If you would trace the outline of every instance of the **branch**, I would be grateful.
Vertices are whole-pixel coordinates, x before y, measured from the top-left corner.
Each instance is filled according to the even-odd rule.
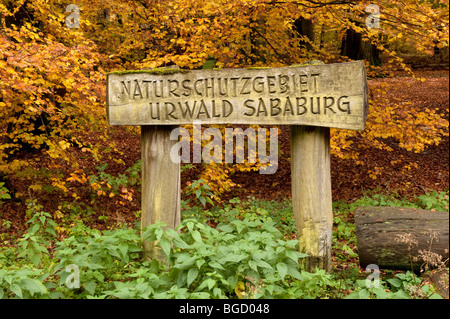
[[[288,65],[293,64],[291,63],[290,63],[286,60],[285,59],[273,46],[266,37],[265,37],[255,28],[254,30],[261,38],[265,40],[270,47],[271,47],[274,52],[284,63]]]
[[[270,2],[270,4],[292,4],[309,8],[317,8],[326,6],[331,5],[352,5],[356,4],[357,0],[348,0],[350,1],[343,0],[339,0],[327,2],[316,1],[312,0],[308,0],[306,1],[314,5],[309,5],[295,1],[275,1],[277,0]]]

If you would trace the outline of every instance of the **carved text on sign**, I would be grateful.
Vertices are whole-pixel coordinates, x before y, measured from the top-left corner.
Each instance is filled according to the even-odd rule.
[[[367,93],[365,69],[363,62],[352,62],[348,63],[261,69],[235,69],[183,71],[179,73],[163,74],[143,73],[117,74],[112,73],[108,75],[108,113],[110,124],[115,125],[171,125],[190,124],[195,120],[200,120],[207,124],[287,124],[310,125],[356,129],[363,129],[367,113]]]

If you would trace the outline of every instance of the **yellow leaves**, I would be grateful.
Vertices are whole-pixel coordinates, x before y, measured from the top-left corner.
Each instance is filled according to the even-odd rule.
[[[73,182],[77,182],[81,184],[85,184],[87,182],[87,178],[85,173],[77,170],[73,173],[69,173],[70,177],[67,178],[66,181]]]
[[[30,165],[27,161],[23,160],[14,159],[12,162],[9,162],[4,164],[0,164],[0,171],[3,172],[10,174],[13,174],[21,170]]]
[[[242,281],[238,281],[235,286],[234,289],[236,295],[237,295],[239,299],[242,299],[243,296],[245,296],[245,285]]]
[[[392,135],[388,132],[382,132],[379,136],[385,139],[391,136]]]
[[[66,183],[65,182],[56,177],[51,177],[52,185],[53,186],[60,189],[61,190],[65,193],[68,193],[68,190],[66,186],[65,187]]]
[[[72,146],[71,145],[71,144],[66,141],[62,140],[58,142],[62,150],[64,150]]]
[[[42,191],[42,185],[40,184],[35,183],[35,184],[30,185],[28,188],[28,190],[32,190],[33,191],[38,192]]]
[[[18,148],[24,143],[36,148],[45,146],[43,160],[50,158],[52,163],[68,164],[72,170],[64,182],[57,179],[50,182],[65,193],[71,188],[66,184],[75,183],[89,187],[94,195],[107,196],[124,204],[134,199],[133,190],[112,188],[108,183],[96,182],[88,186],[87,176],[76,168],[77,160],[70,156],[72,144],[77,145],[71,137],[83,142],[79,144],[83,157],[98,160],[107,148],[115,148],[109,136],[98,145],[92,145],[90,137],[94,134],[106,135],[106,123],[104,111],[104,73],[99,64],[104,62],[109,68],[152,67],[173,63],[186,68],[200,67],[208,56],[214,56],[217,67],[245,67],[251,65],[272,65],[306,58],[313,52],[332,61],[337,60],[330,52],[340,51],[327,46],[333,41],[314,39],[307,44],[315,46],[313,51],[300,47],[300,36],[293,31],[293,25],[299,18],[314,19],[323,38],[328,32],[336,33],[337,42],[342,40],[342,31],[361,18],[358,11],[364,12],[365,3],[334,5],[332,15],[329,7],[309,8],[300,1],[274,5],[268,1],[241,0],[219,1],[201,1],[187,0],[153,1],[151,7],[137,1],[116,1],[111,8],[116,17],[103,19],[104,11],[112,1],[81,1],[83,24],[90,27],[80,32],[69,32],[64,26],[64,6],[55,6],[52,1],[30,0],[24,9],[25,0],[9,1],[11,6],[0,5],[0,12],[26,10],[32,13],[35,21],[16,28],[6,28],[0,37],[0,73],[2,82],[0,108],[0,116],[13,129],[9,132],[12,145]],[[390,88],[381,87],[374,95],[366,129],[363,133],[332,131],[332,155],[356,160],[358,148],[369,145],[383,149],[390,149],[384,140],[392,139],[407,150],[420,151],[427,145],[438,142],[441,135],[448,134],[448,120],[430,110],[418,110],[415,105],[402,104],[399,100],[386,100],[382,97],[390,93]],[[424,2],[422,8],[413,8],[409,2],[403,7],[399,1],[383,2],[383,41],[378,47],[389,60],[389,65],[399,65],[407,69],[406,64],[400,64],[396,52],[388,49],[408,39],[412,45],[429,49],[433,37],[438,40],[437,47],[448,43],[448,22],[440,20],[433,24],[444,27],[442,31],[433,31],[430,20],[439,20],[437,11],[429,10],[429,2]],[[233,165],[210,165],[204,171],[201,177],[209,182],[216,198],[234,186],[231,177],[237,171],[257,171],[262,163],[245,163]],[[0,150],[0,172],[19,172],[25,166],[33,163],[32,159],[5,163],[2,144]],[[354,27],[366,38],[376,40],[379,36],[375,30],[369,31],[363,25]],[[51,123],[44,125],[32,118],[41,113]],[[424,26],[418,35],[411,36],[415,23]],[[394,25],[388,21],[391,16],[408,22]],[[373,169],[371,178],[378,179],[380,170]],[[41,134],[32,136],[35,128],[40,128]],[[39,32],[38,25],[45,30],[45,34]],[[113,158],[118,163],[124,163],[120,158]],[[366,143],[361,147],[360,139]]]
[[[7,73],[11,74],[15,74],[16,73],[14,69],[11,67],[7,67],[6,70]]]
[[[64,218],[65,214],[60,211],[61,207],[62,206],[57,207],[60,208],[54,212],[53,215],[54,219],[60,219]]]
[[[100,187],[99,183],[95,182],[93,183],[90,184],[90,185],[93,190],[96,190],[101,189],[101,185]]]
[[[73,192],[71,196],[75,199],[73,200],[78,200],[82,197],[78,196],[78,194],[76,192]]]
[[[236,168],[227,167],[226,165],[218,164],[213,162],[205,167],[205,168],[199,177],[199,179],[205,180],[210,188],[214,195],[213,197],[216,201],[220,202],[220,196],[224,193],[228,191],[236,185],[230,178],[231,172],[235,173]],[[235,166],[240,167],[238,166],[242,164],[236,164]],[[201,185],[198,186],[201,187]]]
[[[61,151],[57,148],[52,147],[54,144],[48,141],[45,143],[50,146],[50,147],[47,151],[47,153],[51,158],[56,159],[60,158],[61,155]]]

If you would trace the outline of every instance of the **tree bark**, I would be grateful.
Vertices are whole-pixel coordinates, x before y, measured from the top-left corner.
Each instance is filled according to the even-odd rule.
[[[170,140],[170,136],[173,126],[141,126],[142,179],[142,201],[141,224],[142,229],[161,220],[166,223],[168,227],[176,228],[180,221],[180,164],[172,161],[170,157],[170,149],[179,141],[174,141]],[[164,259],[163,253],[154,242],[144,242],[144,258],[149,259],[156,258],[160,260]]]
[[[294,217],[297,227],[300,243],[299,250],[311,256],[303,260],[303,267],[309,271],[314,271],[315,267],[331,271],[331,247],[333,218],[332,211],[330,160],[330,129],[322,127],[298,126],[291,126],[291,165],[292,187],[292,197]]]
[[[312,42],[314,42],[315,37],[314,36],[314,25],[312,21],[308,19],[300,18],[294,21],[294,25],[295,29],[300,35],[305,36]],[[308,51],[312,51],[312,44],[307,41],[303,41],[304,40],[300,41],[300,45],[305,45]]]
[[[445,259],[449,257],[449,212],[433,212],[424,210],[409,208],[387,207],[362,207],[355,210],[355,220],[358,252],[361,266],[365,267],[370,264],[376,264],[379,268],[410,270],[418,271],[424,262],[420,257],[417,261],[413,258],[419,256],[419,250],[432,252],[442,256]],[[400,235],[411,234],[417,242],[417,245],[409,245],[398,240]],[[437,237],[431,241],[431,231],[435,231]]]
[[[369,42],[362,39],[362,35],[350,28],[346,30],[346,34],[343,40],[341,48],[341,54],[348,57],[353,60],[367,60],[372,65],[376,66],[380,66],[382,63],[380,56],[379,51],[376,46]]]

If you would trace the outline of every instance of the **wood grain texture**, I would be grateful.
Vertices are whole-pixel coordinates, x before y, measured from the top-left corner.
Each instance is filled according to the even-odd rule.
[[[361,266],[365,267],[370,264],[375,264],[381,268],[407,270],[411,270],[411,263],[410,256],[418,258],[419,250],[430,250],[431,231],[436,231],[437,239],[434,239],[431,245],[431,251],[440,255],[445,259],[449,257],[449,212],[434,212],[420,209],[396,207],[360,207],[355,210],[355,220],[358,252]],[[398,236],[408,234],[413,235],[417,243],[408,252],[408,244],[397,241]],[[423,263],[423,260],[413,260],[413,269],[418,270]]]
[[[142,198],[141,227],[144,228],[149,225],[162,221],[166,223],[168,227],[176,228],[180,222],[180,164],[172,161],[170,157],[170,151],[172,147],[177,141],[170,140],[170,134],[173,127],[169,126],[141,126],[141,133],[142,171]],[[145,258],[163,258],[162,252],[152,243],[144,243]]]
[[[364,129],[368,111],[368,102],[367,79],[364,62],[358,61],[342,63],[257,69],[179,70],[169,73],[156,74],[154,70],[125,73],[108,73],[107,94],[107,112],[109,125],[174,125],[191,124],[198,119],[204,124],[227,124],[306,125],[360,130]]]
[[[311,256],[305,259],[304,266],[306,270],[313,271],[317,267],[331,271],[331,247],[333,218],[332,210],[330,159],[330,132],[329,128],[301,126],[291,126],[291,159],[292,199],[294,216],[297,227],[300,243],[300,251],[307,253]]]

